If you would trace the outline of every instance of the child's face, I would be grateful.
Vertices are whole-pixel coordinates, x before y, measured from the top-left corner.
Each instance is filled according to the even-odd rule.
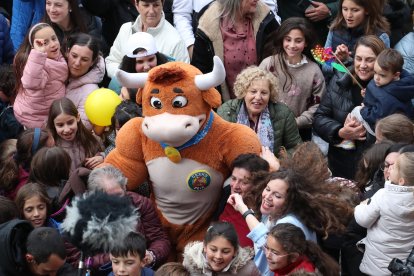
[[[289,254],[285,251],[280,243],[273,237],[269,235],[267,238],[267,243],[264,247],[264,249],[268,265],[270,270],[273,271],[284,268],[285,267],[290,264]]]
[[[204,245],[204,250],[208,264],[214,272],[219,272],[226,268],[232,260],[236,254],[236,250],[230,242],[222,236],[218,236],[206,245]]]
[[[116,257],[111,254],[110,257],[112,264],[112,269],[115,276],[127,276],[125,275],[132,276],[140,276],[141,274],[141,270],[144,266],[145,264],[144,263],[139,256],[140,255],[133,255],[129,252],[127,257]]]
[[[354,28],[359,26],[364,20],[366,16],[366,12],[364,8],[361,6],[357,5],[354,1],[350,0],[344,0],[342,4],[342,14],[348,28]]]
[[[72,141],[75,139],[78,128],[78,122],[80,121],[80,117],[79,116],[77,117],[63,113],[59,114],[54,120],[54,124],[57,134],[64,140],[68,141]]]
[[[401,156],[401,154],[397,159],[394,164],[389,167],[390,175],[389,174],[389,179],[393,184],[400,185],[404,185],[403,180],[400,176],[399,168],[399,164]]]
[[[58,39],[54,31],[51,27],[44,27],[36,32],[34,36],[34,39],[38,39],[43,40],[43,44],[45,47],[45,54],[46,52],[48,58],[52,59],[56,59],[59,56],[60,52],[60,44]]]
[[[147,72],[151,69],[157,65],[157,58],[155,54],[154,55],[150,55],[145,57],[140,57],[136,58],[136,62],[135,67],[136,72],[140,73],[141,72]]]
[[[26,199],[23,208],[23,212],[24,218],[30,222],[34,228],[40,227],[44,225],[46,220],[47,214],[47,206],[45,202],[38,196],[36,195]]]
[[[293,29],[284,37],[283,42],[283,47],[284,51],[287,56],[288,59],[292,59],[299,60],[299,62],[302,58],[302,53],[304,49],[306,46],[306,42],[305,37],[302,31],[298,29]]]
[[[374,79],[376,86],[380,87],[386,85],[395,80],[398,80],[400,74],[399,72],[393,73],[390,71],[386,71],[381,68],[378,63],[379,62],[375,62],[374,69]]]

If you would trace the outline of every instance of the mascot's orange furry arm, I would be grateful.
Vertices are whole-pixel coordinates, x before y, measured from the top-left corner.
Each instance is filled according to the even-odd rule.
[[[154,68],[147,73],[138,73],[132,74],[121,71],[117,71],[117,77],[123,86],[134,88],[141,87],[137,96],[137,102],[142,104],[144,118],[134,118],[122,127],[116,138],[116,147],[104,161],[119,168],[128,177],[128,189],[134,189],[144,181],[149,180],[152,186],[153,196],[162,221],[168,232],[172,243],[176,246],[177,251],[181,253],[186,243],[193,240],[202,239],[221,194],[223,182],[230,174],[230,165],[237,156],[244,153],[260,153],[260,143],[255,133],[248,127],[238,124],[228,123],[211,110],[221,104],[221,96],[214,87],[220,84],[225,78],[224,66],[219,58],[215,57],[213,72],[203,75],[196,67],[180,62],[171,62]]]

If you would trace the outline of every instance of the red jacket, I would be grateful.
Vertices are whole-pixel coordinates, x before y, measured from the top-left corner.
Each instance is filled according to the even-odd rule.
[[[234,209],[231,205],[227,203],[222,213],[219,217],[219,221],[224,221],[232,223],[238,235],[239,241],[240,246],[243,247],[250,246],[248,247],[253,247],[253,242],[248,237],[247,239],[247,235],[250,231],[245,220],[239,212]]]
[[[308,272],[315,272],[315,267],[313,263],[305,256],[301,256],[296,262],[292,263],[285,267],[284,268],[273,271],[274,272],[274,276],[281,276],[288,275],[296,271],[301,270]]]

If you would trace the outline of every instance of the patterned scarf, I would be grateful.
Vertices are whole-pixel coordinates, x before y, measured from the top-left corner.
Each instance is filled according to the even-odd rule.
[[[260,115],[257,123],[258,125],[257,130],[257,134],[262,145],[268,147],[273,153],[274,149],[274,132],[271,121],[268,107],[266,107],[264,111]],[[243,103],[240,109],[239,113],[237,117],[237,123],[245,125],[250,127],[250,123],[248,113],[246,109],[245,103]],[[255,130],[256,127],[252,129]]]

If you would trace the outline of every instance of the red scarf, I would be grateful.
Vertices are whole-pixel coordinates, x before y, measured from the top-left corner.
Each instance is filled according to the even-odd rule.
[[[274,271],[274,276],[280,276],[289,275],[289,274],[301,269],[307,272],[315,272],[315,267],[313,263],[305,256],[301,256],[296,262],[292,263],[285,267]]]

